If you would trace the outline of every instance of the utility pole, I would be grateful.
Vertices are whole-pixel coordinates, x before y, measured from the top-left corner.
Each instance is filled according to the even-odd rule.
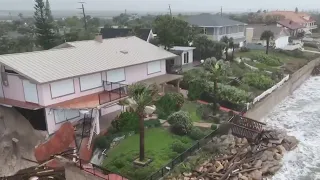
[[[82,10],[82,14],[84,19],[84,27],[87,32],[87,21],[85,12],[84,3],[86,2],[77,2],[81,4],[81,8],[77,8]]]
[[[172,13],[170,4],[169,3],[169,9],[170,15],[172,18]]]
[[[221,13],[221,18],[222,16],[222,5],[220,10],[221,12],[220,15]]]

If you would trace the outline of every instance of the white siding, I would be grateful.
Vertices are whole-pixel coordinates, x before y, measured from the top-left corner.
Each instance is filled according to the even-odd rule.
[[[189,63],[192,63],[193,61],[193,50],[189,50]]]
[[[116,69],[108,71],[107,72],[107,81],[110,82],[118,82],[125,81],[125,72],[124,68],[118,68],[120,69]]]
[[[284,37],[280,37],[277,39],[275,41],[276,48],[283,48],[288,45],[289,41],[289,36],[282,36]]]
[[[66,79],[68,80],[63,80],[56,82],[51,83],[50,85],[51,89],[51,93],[53,99],[54,98],[66,95],[75,93],[74,84],[74,83],[73,79]]]
[[[28,80],[23,80],[23,86],[25,98],[25,101],[28,102],[34,103],[38,104],[39,102],[38,98],[37,85],[29,82]]]
[[[101,73],[96,73],[98,74],[93,74],[85,76],[81,76],[80,79],[80,90],[83,91],[92,89],[97,88],[102,86],[102,78]]]
[[[148,70],[148,74],[152,74],[154,73],[161,72],[161,61],[155,61],[153,62],[149,62],[147,66]]]

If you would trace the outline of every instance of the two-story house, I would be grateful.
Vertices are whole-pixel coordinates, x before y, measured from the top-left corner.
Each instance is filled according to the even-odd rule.
[[[100,117],[121,109],[117,102],[127,97],[127,85],[142,81],[150,83],[156,83],[160,85],[170,81],[181,79],[181,75],[166,74],[166,62],[178,56],[162,49],[134,36],[108,39],[103,40],[101,36],[97,36],[96,40],[69,42],[62,45],[54,49],[42,51],[13,54],[3,55],[0,56],[1,73],[0,94],[0,104],[6,106],[16,108],[19,112],[25,116],[36,129],[45,130],[48,134],[52,134],[65,122],[69,121],[75,123],[82,119],[88,111],[94,112],[95,122],[94,132],[100,133]]]
[[[223,16],[210,14],[208,13],[204,13],[206,14],[193,15],[189,16],[186,20],[189,24],[199,27],[203,34],[207,35],[210,39],[218,41],[224,36],[226,36],[230,38],[232,37],[233,38],[235,43],[237,43],[241,45],[242,43],[245,39],[245,28],[247,24],[241,22],[235,21]]]
[[[308,32],[312,33],[312,30],[317,28],[316,21],[308,14],[303,12],[285,11],[270,11],[272,12],[268,12],[267,15],[277,15],[284,16],[285,19],[289,20],[305,27],[305,30],[308,34]]]

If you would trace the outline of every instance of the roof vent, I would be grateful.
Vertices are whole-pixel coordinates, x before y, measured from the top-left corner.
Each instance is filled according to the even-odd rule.
[[[126,50],[121,50],[120,52],[124,54],[128,54],[128,51]]]
[[[292,24],[292,21],[290,19],[289,24]]]

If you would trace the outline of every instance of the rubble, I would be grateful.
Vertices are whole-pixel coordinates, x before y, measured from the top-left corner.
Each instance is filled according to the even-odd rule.
[[[181,174],[179,177],[169,178],[168,176],[167,180],[173,180],[171,179],[181,180],[203,179],[206,180],[224,180],[228,179],[233,180],[261,180],[265,177],[275,174],[281,167],[280,162],[286,152],[293,149],[298,145],[298,141],[295,137],[287,135],[283,132],[271,130],[272,131],[264,131],[261,136],[258,142],[254,143],[249,143],[246,138],[240,138],[230,134],[219,137],[214,137],[212,142],[207,144],[203,149],[212,150],[208,152],[220,152],[215,156],[201,164],[191,172]]]

